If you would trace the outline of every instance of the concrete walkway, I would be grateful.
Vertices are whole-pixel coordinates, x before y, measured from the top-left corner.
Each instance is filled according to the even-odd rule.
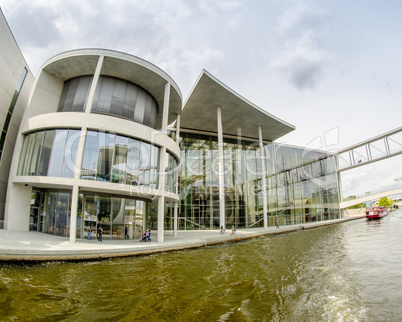
[[[71,243],[66,237],[59,237],[37,232],[23,232],[4,230],[0,230],[0,261],[15,262],[46,261],[75,261],[103,259],[117,257],[145,255],[156,253],[188,249],[217,244],[239,241],[246,239],[269,235],[285,233],[343,222],[356,219],[364,218],[364,216],[356,216],[337,220],[294,225],[283,226],[278,229],[274,227],[270,227],[266,230],[262,228],[248,229],[243,229],[237,230],[236,235],[232,235],[229,228],[224,235],[221,235],[218,230],[208,230],[178,231],[178,236],[174,237],[171,231],[165,232],[164,243],[158,243],[156,239],[157,232],[153,230],[152,237],[152,242],[143,243],[138,240],[123,241],[115,240],[104,240],[102,243],[95,240],[78,239],[76,243]]]

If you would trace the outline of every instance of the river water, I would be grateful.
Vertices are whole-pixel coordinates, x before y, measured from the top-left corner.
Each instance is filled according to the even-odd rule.
[[[146,319],[153,321],[397,321],[402,319],[402,210],[397,210],[381,220],[370,222],[359,220],[286,234],[258,238],[241,242],[148,256],[79,263],[54,263],[23,265],[0,265],[0,318],[5,321],[42,319],[51,321],[116,320],[128,321]]]

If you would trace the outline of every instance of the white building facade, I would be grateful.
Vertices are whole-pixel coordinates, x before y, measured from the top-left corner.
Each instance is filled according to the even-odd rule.
[[[167,126],[176,119],[181,110],[182,102],[181,93],[175,82],[163,71],[146,61],[124,53],[99,49],[84,49],[63,53],[52,58],[43,65],[33,86],[29,104],[21,122],[10,171],[5,211],[5,228],[11,230],[33,230],[70,238],[73,242],[78,238],[85,238],[90,226],[93,238],[101,226],[105,239],[138,239],[144,231],[151,215],[151,203],[156,210],[158,241],[163,242],[163,220],[166,203],[177,204],[178,200],[176,168],[180,161],[180,150],[178,144],[167,135]]]

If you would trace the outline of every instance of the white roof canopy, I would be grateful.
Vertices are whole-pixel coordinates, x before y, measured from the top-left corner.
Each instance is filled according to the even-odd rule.
[[[294,126],[272,115],[250,102],[228,87],[206,71],[203,70],[185,103],[181,114],[180,127],[184,129],[191,129],[209,132],[217,132],[217,107],[221,107],[222,113],[223,133],[225,134],[237,136],[240,131],[242,137],[258,138],[258,126],[261,125],[263,139],[269,141],[273,141],[294,130]]]

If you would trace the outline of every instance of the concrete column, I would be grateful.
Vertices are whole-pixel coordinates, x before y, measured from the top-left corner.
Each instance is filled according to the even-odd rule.
[[[157,225],[158,233],[157,231],[158,241],[159,243],[163,243],[164,241],[164,215],[165,197],[163,196],[159,196],[158,199],[158,221]]]
[[[158,242],[163,243],[164,241],[164,214],[165,198],[163,195],[158,197],[158,225],[157,223],[158,231]],[[163,193],[165,189],[165,173],[166,165],[165,167],[166,159],[165,161],[166,155],[166,147],[161,147],[160,149],[159,164],[159,190]]]
[[[70,225],[70,240],[71,244],[76,242],[76,237],[77,217],[77,211],[79,195],[79,189],[78,185],[74,185],[73,188],[72,193],[71,206]]]
[[[342,202],[343,200],[342,185],[341,176],[341,172],[339,172],[339,160],[338,155],[334,155],[334,160],[336,169],[337,177],[338,196],[339,202]],[[339,209],[340,217],[343,218],[344,218],[344,211],[343,209]]]
[[[91,113],[92,106],[95,92],[99,79],[100,74],[102,67],[104,59],[104,55],[100,55],[94,75],[90,89],[88,97],[87,102],[85,109],[85,113]]]
[[[180,140],[180,114],[177,115],[176,128],[176,143],[179,144]]]
[[[174,215],[173,232],[173,236],[175,237],[177,236],[178,224],[178,202],[175,202],[174,205]]]
[[[264,229],[268,229],[267,208],[267,195],[266,176],[266,172],[265,155],[262,137],[262,129],[260,125],[258,126],[259,142],[260,150],[260,154],[262,169],[262,183],[263,203],[263,211]]]
[[[217,107],[217,116],[218,138],[218,151],[219,155],[218,159],[219,163],[218,164],[219,186],[219,205],[220,223],[220,227],[223,226],[226,228],[225,221],[225,207],[224,172],[224,166],[223,135],[222,120],[221,111],[221,107]]]
[[[170,84],[168,81],[165,85],[164,98],[163,106],[162,125],[162,133],[167,134],[168,119],[169,111],[170,92]]]

